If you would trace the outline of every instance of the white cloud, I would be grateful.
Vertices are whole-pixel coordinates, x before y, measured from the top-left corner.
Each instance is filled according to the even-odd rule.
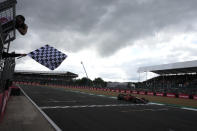
[[[61,65],[57,70],[70,71],[79,74],[79,77],[84,77],[85,73],[81,64],[82,60],[90,78],[93,79],[97,77],[101,77],[106,80],[117,81],[138,81],[137,69],[142,66],[155,65],[164,64],[174,62],[193,60],[197,59],[196,51],[197,45],[192,41],[196,41],[196,37],[197,33],[191,33],[189,34],[180,34],[172,38],[167,41],[155,40],[155,38],[152,38],[154,42],[160,42],[160,44],[152,44],[155,46],[146,46],[145,42],[152,42],[151,38],[147,38],[147,40],[143,40],[140,44],[136,44],[132,46],[125,47],[117,52],[112,56],[108,57],[101,57],[96,53],[94,48],[90,48],[85,50],[83,50],[77,53],[73,53],[61,50],[69,56]],[[26,57],[27,61],[25,63],[21,63],[16,66],[16,69],[20,69],[43,70],[47,70],[46,68]],[[145,79],[145,75],[142,75],[140,80]],[[149,75],[148,78],[149,78],[153,75]],[[30,65],[34,65],[33,67]],[[161,38],[165,39],[164,37]]]
[[[24,37],[18,35],[17,39],[11,47],[11,50],[15,50],[17,52],[29,52],[46,44],[49,44],[66,53],[68,57],[57,70],[64,70],[76,73],[81,77],[85,76],[82,66],[79,62],[83,61],[90,78],[101,77],[106,80],[121,81],[138,81],[137,67],[144,66],[153,65],[191,60],[197,59],[196,48],[197,50],[197,23],[197,17],[196,19],[197,10],[196,6],[197,2],[196,0],[143,0],[123,0],[106,0],[100,1],[92,0],[82,1],[78,0],[68,1],[56,1],[50,0],[46,3],[42,4],[42,2],[38,0],[33,1],[27,0],[21,0],[18,4],[18,13],[24,14],[29,27],[28,34]],[[17,61],[16,69],[46,70],[47,69],[27,58],[25,58]]]

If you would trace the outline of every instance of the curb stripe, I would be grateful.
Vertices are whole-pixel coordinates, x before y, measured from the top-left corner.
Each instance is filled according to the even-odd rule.
[[[182,107],[181,109],[193,111],[197,111],[197,109],[193,108]]]
[[[138,106],[143,105],[145,104],[109,104],[105,105],[83,105],[69,106],[49,106],[39,107],[42,109],[58,109],[56,108],[61,109],[68,109],[71,108],[69,109],[80,108],[87,108],[102,107],[118,107],[133,106]],[[147,107],[148,105],[149,104],[146,105]]]

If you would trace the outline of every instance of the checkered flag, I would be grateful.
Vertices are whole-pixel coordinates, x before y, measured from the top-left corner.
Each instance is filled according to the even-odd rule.
[[[48,45],[46,45],[36,50],[31,52],[28,54],[27,55],[29,56],[39,63],[43,65],[51,70],[53,70],[57,68],[64,60],[67,56],[67,55]]]

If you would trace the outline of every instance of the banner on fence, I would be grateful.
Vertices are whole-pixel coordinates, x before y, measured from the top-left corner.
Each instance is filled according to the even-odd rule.
[[[156,96],[163,96],[165,94],[161,93],[156,93]]]
[[[167,93],[166,96],[169,97],[173,97],[173,98],[177,96],[173,93]]]
[[[189,99],[189,95],[185,94],[179,94],[179,98]]]
[[[147,92],[147,95],[152,95],[153,97],[154,93],[152,92]]]

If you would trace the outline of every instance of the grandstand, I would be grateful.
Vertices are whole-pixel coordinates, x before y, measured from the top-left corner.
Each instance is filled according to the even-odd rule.
[[[56,84],[60,85],[65,84],[63,85],[68,84],[72,81],[71,80],[78,77],[78,75],[74,73],[61,71],[34,71],[16,70],[14,73],[14,81],[17,82],[36,82],[40,84]]]
[[[176,63],[167,64],[152,66],[141,67],[138,69],[138,73],[147,72],[152,72],[158,74],[159,76],[146,80],[142,82],[138,82],[136,86],[139,90],[149,90],[158,92],[169,93],[174,93],[178,94],[179,93],[183,93],[191,95],[197,94],[197,60],[195,60],[193,61],[178,62]]]

